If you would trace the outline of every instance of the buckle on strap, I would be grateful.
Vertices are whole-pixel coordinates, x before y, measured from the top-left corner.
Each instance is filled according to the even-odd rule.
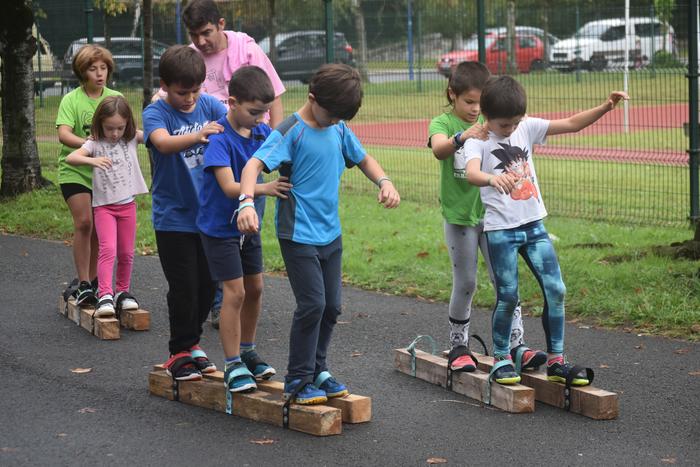
[[[302,378],[292,392],[289,395],[282,408],[282,413],[283,429],[289,429],[290,406],[291,402],[295,399],[296,396],[307,384],[312,383],[313,385],[313,380],[312,376],[307,376]]]
[[[426,339],[430,342],[431,346],[431,354],[435,355],[437,351],[436,341],[429,335],[418,335],[406,349],[412,357],[411,364],[412,376],[416,378],[416,358],[415,349],[417,345],[421,340]]]
[[[570,411],[571,409],[571,388],[573,380],[578,373],[585,371],[589,384],[593,382],[594,376],[594,371],[590,368],[586,368],[579,366],[575,365],[568,372],[565,384],[564,391],[564,406],[565,410]]]

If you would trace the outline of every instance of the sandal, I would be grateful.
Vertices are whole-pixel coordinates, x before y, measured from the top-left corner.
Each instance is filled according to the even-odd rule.
[[[518,373],[515,372],[512,361],[508,358],[500,359],[496,358],[488,379],[493,380],[500,384],[507,385],[520,383],[521,379]]]
[[[203,376],[196,366],[196,362],[192,357],[191,352],[180,352],[174,355],[173,355],[165,362],[164,366],[168,375],[170,375],[174,380],[181,381],[200,380]]]
[[[537,370],[542,365],[546,363],[547,358],[547,354],[540,350],[534,350],[529,348],[523,344],[511,349],[510,354],[515,366],[515,370],[519,375],[524,370]]]
[[[209,360],[207,354],[203,351],[199,345],[195,345],[190,349],[191,355],[195,362],[197,369],[202,373],[214,373],[217,369],[215,364]]]
[[[227,388],[231,393],[244,392],[251,392],[258,388],[257,387],[255,380],[252,374],[248,369],[245,364],[241,362],[238,362],[226,369],[224,376],[224,382]]]

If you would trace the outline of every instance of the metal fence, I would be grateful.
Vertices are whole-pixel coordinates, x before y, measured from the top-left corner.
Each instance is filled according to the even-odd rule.
[[[688,139],[683,130],[689,115],[687,72],[688,27],[687,6],[679,1],[668,11],[654,9],[652,0],[632,1],[627,20],[624,1],[597,2],[591,1],[495,0],[486,2],[484,47],[487,65],[492,73],[516,75],[528,92],[528,114],[554,119],[600,104],[612,90],[627,90],[632,100],[579,134],[553,137],[535,151],[540,182],[549,211],[557,215],[641,224],[685,224],[689,213]],[[222,1],[217,2],[229,28],[249,33],[269,53],[271,31],[276,35],[274,62],[287,88],[283,101],[286,115],[304,103],[307,77],[326,59],[325,28],[330,17],[335,33],[332,58],[358,66],[366,77],[364,106],[350,126],[396,181],[404,199],[438,201],[438,165],[426,147],[428,122],[446,110],[446,76],[459,61],[478,59],[476,0],[280,0],[264,2]],[[42,60],[37,87],[37,136],[44,165],[50,168],[59,153],[54,123],[60,97],[75,84],[64,61],[74,42],[87,36],[84,2],[61,0],[36,0],[39,32],[50,61]],[[99,43],[107,35],[118,66],[114,86],[128,97],[136,109],[140,109],[142,15],[137,2],[123,1],[125,11],[112,17],[97,7],[92,13],[93,34]],[[178,14],[185,2],[154,1],[154,35],[156,56],[165,46],[189,40]],[[349,191],[373,191],[357,170],[348,172],[343,187]],[[323,7],[332,3],[330,14]]]

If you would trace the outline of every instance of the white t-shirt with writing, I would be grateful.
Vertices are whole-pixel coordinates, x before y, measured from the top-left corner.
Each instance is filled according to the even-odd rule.
[[[468,140],[455,154],[455,171],[464,171],[468,162],[473,159],[481,159],[481,170],[486,173],[498,175],[508,172],[517,175],[519,179],[515,190],[508,194],[502,194],[493,186],[480,187],[481,198],[486,210],[484,220],[484,231],[511,229],[544,218],[547,214],[539,186],[534,164],[532,147],[536,144],[544,144],[550,121],[526,116],[508,138],[500,138],[490,131],[488,140],[484,141],[473,139]]]
[[[121,138],[116,144],[105,140],[96,141],[89,139],[81,146],[93,157],[106,157],[112,160],[112,165],[109,169],[93,168],[92,182],[93,192],[92,203],[93,207],[115,204],[125,204],[132,201],[135,195],[147,193],[148,190],[139,165],[137,153],[137,139],[135,138],[128,142]]]

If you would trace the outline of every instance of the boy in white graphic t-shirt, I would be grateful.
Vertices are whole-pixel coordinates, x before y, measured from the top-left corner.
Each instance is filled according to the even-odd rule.
[[[525,90],[517,81],[507,75],[490,80],[483,89],[480,104],[489,134],[487,141],[471,139],[455,154],[455,170],[465,170],[467,182],[481,187],[481,199],[486,209],[484,225],[497,291],[497,301],[492,320],[495,363],[492,372],[495,381],[502,384],[516,384],[521,378],[513,365],[509,345],[510,330],[513,311],[518,302],[518,254],[522,255],[541,287],[545,298],[542,319],[546,337],[548,357],[547,374],[549,380],[576,385],[589,385],[593,374],[587,369],[575,366],[564,359],[564,298],[566,290],[556,255],[542,220],[547,214],[539,187],[532,152],[533,145],[545,143],[547,136],[579,131],[595,122],[615,107],[618,102],[629,97],[623,92],[612,92],[603,104],[560,120],[548,120],[526,117],[527,100]]]

